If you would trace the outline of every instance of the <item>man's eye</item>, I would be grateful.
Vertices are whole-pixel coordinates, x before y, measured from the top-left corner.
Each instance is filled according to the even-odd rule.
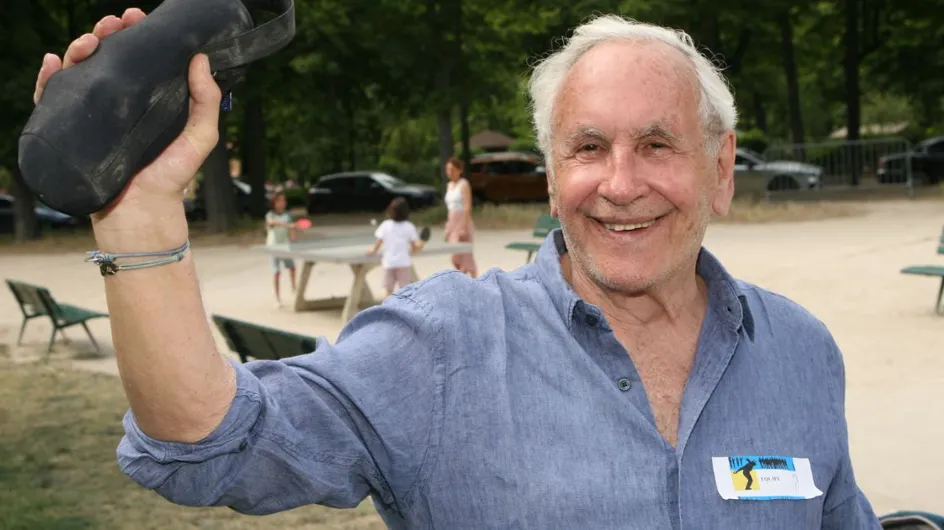
[[[655,149],[663,149],[668,148],[668,145],[664,143],[658,142],[653,142],[651,143],[650,144],[650,148]]]
[[[596,144],[586,144],[582,146],[578,149],[582,152],[593,152],[599,150],[599,146]]]

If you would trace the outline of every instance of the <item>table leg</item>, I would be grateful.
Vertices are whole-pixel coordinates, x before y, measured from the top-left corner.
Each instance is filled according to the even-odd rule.
[[[305,296],[305,292],[310,278],[311,272],[315,262],[309,261],[304,261],[301,273],[296,288],[294,306],[294,311],[303,311],[307,307]]]
[[[366,280],[367,273],[376,267],[376,264],[366,263],[358,266],[362,268],[365,279],[362,286],[360,302],[359,306],[362,308],[378,304],[380,302],[373,294]],[[352,272],[354,272],[356,279],[357,272],[352,265]]]
[[[372,264],[357,264],[351,266],[354,276],[354,281],[350,292],[344,305],[342,313],[342,323],[345,324],[351,320],[356,313],[360,310],[362,301],[366,294],[368,302],[375,302],[369,287],[366,283],[366,278],[367,272],[372,268]]]

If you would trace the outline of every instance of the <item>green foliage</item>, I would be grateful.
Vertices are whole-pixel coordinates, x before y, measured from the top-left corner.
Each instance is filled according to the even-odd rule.
[[[758,153],[763,153],[771,142],[769,138],[760,130],[756,128],[753,128],[746,131],[738,131],[737,138],[737,145],[754,151]]]
[[[287,208],[306,207],[308,202],[307,190],[304,188],[291,188],[283,190],[286,198]]]

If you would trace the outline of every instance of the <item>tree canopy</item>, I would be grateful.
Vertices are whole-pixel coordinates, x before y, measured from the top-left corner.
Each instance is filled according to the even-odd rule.
[[[915,141],[944,131],[944,0],[771,0],[763,3],[744,0],[609,0],[545,0],[536,3],[511,0],[296,0],[297,35],[291,44],[276,55],[253,65],[233,93],[234,109],[224,115],[220,153],[203,171],[208,183],[225,189],[208,202],[226,198],[224,177],[210,174],[228,173],[227,157],[240,159],[244,179],[260,191],[264,182],[291,179],[304,183],[333,171],[370,168],[390,170],[405,180],[438,183],[444,156],[467,153],[468,136],[482,130],[494,130],[515,138],[515,149],[534,149],[525,87],[530,66],[582,21],[597,13],[613,13],[683,29],[723,67],[736,96],[744,139],[762,148],[767,141],[820,141],[845,126],[849,139],[868,135],[875,125],[904,124],[899,133]],[[5,3],[1,30],[0,81],[0,188],[12,188],[20,198],[29,199],[21,186],[15,186],[17,138],[32,108],[31,94],[42,57],[47,51],[61,54],[72,39],[87,31],[105,14],[119,14],[133,2],[112,0],[37,0]],[[211,208],[211,216],[232,219],[236,212],[226,208]],[[160,2],[141,0],[137,6],[149,11]],[[215,225],[223,231],[231,225],[224,219]]]

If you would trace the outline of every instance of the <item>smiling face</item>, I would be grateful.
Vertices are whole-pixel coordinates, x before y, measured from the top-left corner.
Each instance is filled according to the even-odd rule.
[[[693,66],[681,52],[661,43],[610,41],[592,48],[571,68],[558,96],[552,133],[553,153],[552,208],[560,219],[573,270],[604,288],[627,293],[640,293],[692,270],[712,211],[720,215],[726,214],[733,194],[734,133],[722,134],[720,154],[712,156],[706,146],[699,110],[700,94]]]

